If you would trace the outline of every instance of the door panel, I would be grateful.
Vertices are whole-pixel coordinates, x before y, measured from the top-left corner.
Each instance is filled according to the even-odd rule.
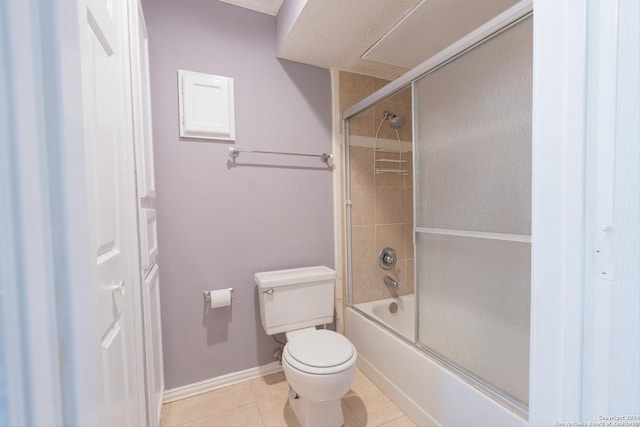
[[[96,371],[102,374],[99,378],[101,425],[131,426],[137,424],[139,407],[137,391],[136,351],[134,345],[135,327],[132,289],[127,288],[133,285],[134,259],[131,249],[134,200],[130,189],[134,184],[130,166],[132,141],[129,136],[126,112],[127,92],[127,51],[124,44],[126,35],[126,11],[124,2],[80,1],[80,24],[82,64],[82,77],[88,207],[91,246],[94,250],[92,271],[95,290],[95,317],[97,343],[100,348]]]
[[[129,11],[132,89],[132,102],[134,117],[134,131],[137,174],[140,264],[140,276],[143,280],[141,288],[143,312],[147,406],[147,419],[149,427],[156,427],[159,423],[164,387],[160,317],[159,284],[159,269],[156,263],[158,248],[156,224],[154,170],[153,163],[153,149],[148,52],[148,36],[139,0],[131,0],[129,4]]]
[[[158,422],[161,408],[164,389],[163,374],[162,341],[160,323],[159,275],[159,269],[156,264],[144,281],[143,288],[143,302],[145,309],[145,338],[147,349],[146,361],[147,365],[147,389],[149,406],[148,410],[150,418],[150,426],[156,426]]]
[[[158,252],[156,219],[156,213],[155,209],[142,208],[140,211],[140,227],[141,259],[142,275],[146,274],[155,264],[156,256]]]

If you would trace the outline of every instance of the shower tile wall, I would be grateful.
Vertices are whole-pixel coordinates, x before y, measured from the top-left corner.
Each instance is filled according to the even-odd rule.
[[[412,153],[408,151],[402,153],[402,158],[409,161],[403,165],[410,171],[408,175],[393,173],[374,174],[374,151],[371,144],[386,110],[407,118],[406,124],[397,130],[405,148],[411,140],[411,90],[406,90],[365,111],[350,121],[350,136],[365,137],[351,139],[350,155],[352,219],[352,261],[353,297],[354,304],[400,295],[414,293],[414,269],[412,231],[413,217],[412,190]],[[388,83],[388,81],[373,77],[344,72],[340,72],[340,113]],[[390,271],[384,271],[377,265],[377,255],[385,247],[392,247],[397,253],[398,261]],[[386,121],[382,126],[378,135],[379,139],[396,140],[396,134]],[[385,275],[390,275],[399,282],[400,288],[397,293],[382,283]],[[386,158],[399,158],[398,154],[385,154]],[[370,142],[357,147],[358,141]]]

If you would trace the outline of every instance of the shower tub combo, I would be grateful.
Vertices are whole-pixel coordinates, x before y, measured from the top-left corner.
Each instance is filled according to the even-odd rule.
[[[415,332],[414,295],[410,295],[358,304],[355,308],[347,308],[345,315],[346,325],[346,335],[359,351],[358,367],[368,376],[389,396],[393,399],[410,418],[420,426],[468,426],[507,427],[526,426],[527,422],[457,376],[451,373],[448,367],[427,356],[407,341],[405,337],[413,337]],[[397,310],[394,314],[389,311],[390,304],[397,304]]]
[[[482,27],[345,111],[346,276],[348,306],[345,313],[345,333],[359,352],[359,367],[419,426],[527,426],[528,403],[531,239],[531,156],[532,24],[531,5],[519,3]]]

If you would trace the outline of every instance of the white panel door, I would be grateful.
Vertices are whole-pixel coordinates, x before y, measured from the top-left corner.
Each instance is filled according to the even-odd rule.
[[[146,392],[147,396],[147,423],[149,427],[155,427],[159,425],[164,387],[160,311],[159,269],[156,263],[156,256],[158,252],[156,222],[154,168],[150,92],[148,49],[148,34],[139,0],[129,0],[129,17],[133,114],[137,177],[138,215],[140,262],[140,269],[144,332]]]
[[[126,48],[126,3],[119,0],[79,0],[79,10],[82,64],[82,78],[89,228],[92,253],[96,336],[100,356],[96,363],[100,408],[100,424],[107,426],[132,426],[138,424],[140,407],[138,399],[135,341],[135,311],[133,306],[135,259],[132,250],[135,200],[131,191],[134,184],[132,173],[132,141],[128,131],[126,75],[128,52]]]

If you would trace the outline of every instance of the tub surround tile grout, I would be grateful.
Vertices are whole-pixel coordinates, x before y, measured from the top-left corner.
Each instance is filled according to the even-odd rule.
[[[352,259],[353,297],[355,303],[387,296],[388,291],[381,284],[375,269],[377,253],[382,249],[382,245],[391,244],[399,255],[400,266],[395,271],[406,286],[405,293],[413,289],[413,283],[406,283],[414,276],[407,271],[410,264],[407,260],[413,257],[412,237],[406,230],[407,226],[412,228],[413,220],[413,189],[413,152],[403,152],[403,160],[406,156],[409,174],[405,176],[386,174],[374,174],[374,154],[372,145],[362,146],[350,146],[349,164],[351,176],[352,226],[352,243],[357,241]],[[412,121],[411,114],[412,93],[406,89],[379,103],[355,117],[349,133],[360,141],[362,137],[373,140],[384,109],[406,116],[407,122],[399,131],[403,149],[411,139]],[[341,113],[352,104],[362,99],[389,82],[369,76],[340,71],[336,71],[331,75],[335,77],[333,108]],[[358,232],[368,232],[368,229],[354,227],[375,225],[373,254],[363,246],[364,238],[356,236]],[[397,139],[395,134],[389,126],[383,126],[380,130],[379,138],[391,141]],[[342,129],[342,118],[337,114],[333,127]],[[346,150],[344,139],[340,134],[334,141]],[[346,231],[343,224],[342,235],[336,234],[336,240],[345,238]],[[339,171],[343,183],[347,165]],[[384,226],[387,231],[385,241],[381,241]],[[345,279],[343,286],[345,294],[349,285]],[[340,251],[344,250],[344,240],[341,240]],[[341,216],[335,219],[342,221],[345,214],[341,212]],[[358,283],[358,279],[371,281],[367,283]],[[398,227],[385,227],[394,225]]]

